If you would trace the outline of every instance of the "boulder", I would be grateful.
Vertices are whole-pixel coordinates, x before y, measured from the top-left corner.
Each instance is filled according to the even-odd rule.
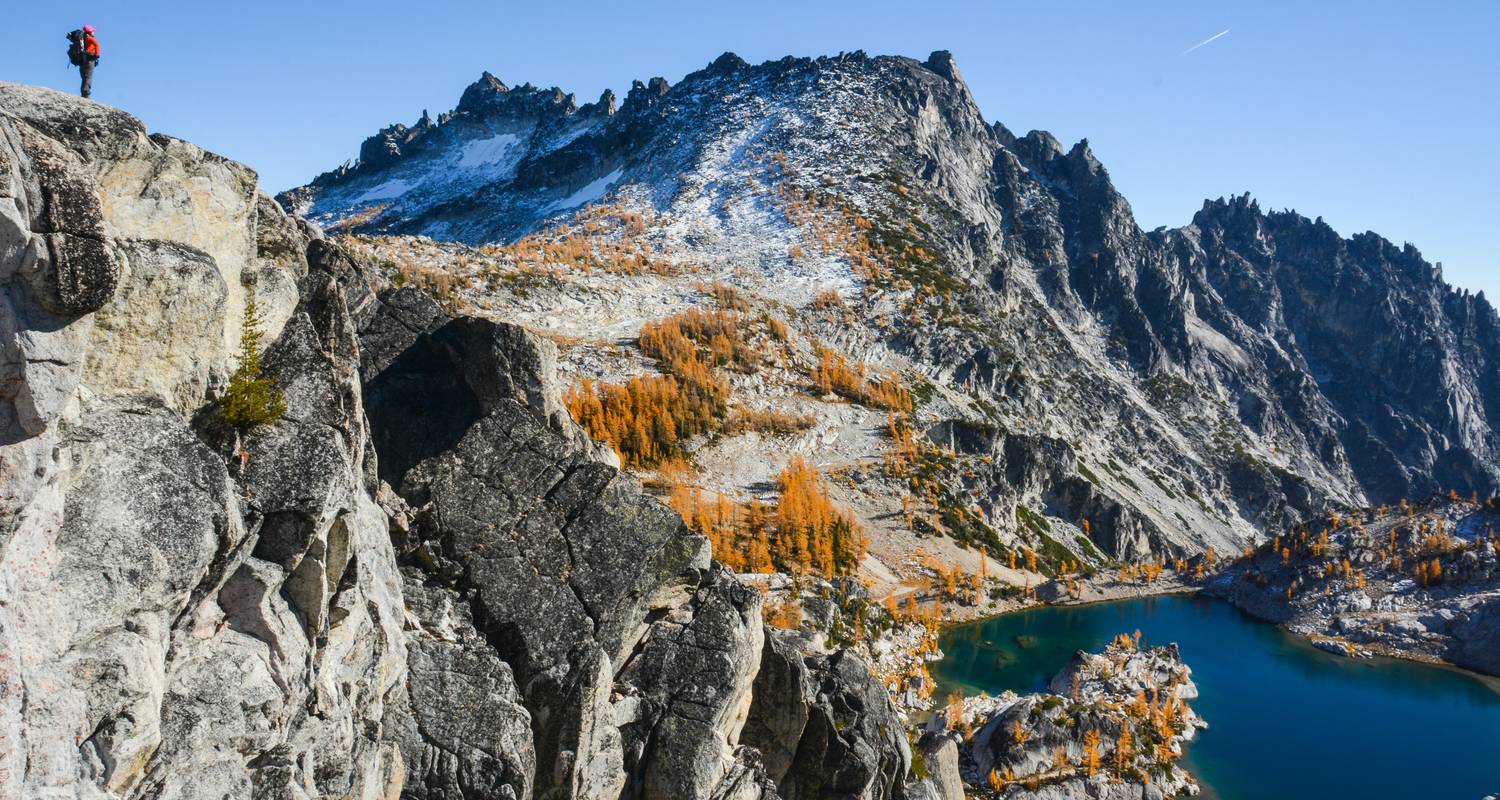
[[[754,701],[740,741],[759,750],[767,775],[778,784],[782,782],[796,758],[797,750],[810,715],[807,699],[813,697],[811,678],[795,634],[770,628],[766,633],[753,691]]]
[[[107,396],[148,396],[183,415],[191,415],[205,401],[210,385],[224,380],[223,366],[203,357],[203,343],[221,340],[226,316],[227,288],[212,258],[200,250],[173,242],[157,240],[126,240],[120,243],[123,279],[116,295],[95,315],[82,379],[96,395]]]
[[[905,797],[909,800],[964,800],[965,794],[959,763],[959,746],[951,736],[934,732],[926,732],[917,743],[913,755],[912,775],[905,789]]]
[[[0,112],[0,446],[39,434],[63,414],[74,397],[83,366],[82,356],[92,321],[87,315],[109,301],[119,278],[119,266],[113,248],[103,235],[103,218],[93,180],[77,156],[22,121]]]
[[[0,83],[0,112],[21,120],[78,157],[98,188],[89,195],[99,204],[105,237],[165,240],[187,245],[211,256],[227,290],[226,316],[221,341],[204,348],[205,358],[221,363],[232,352],[239,333],[246,293],[242,276],[256,266],[259,253],[257,175],[252,169],[177,139],[159,134],[148,135],[142,122],[124,112],[47,89]],[[289,258],[282,266],[295,270],[295,258]],[[268,327],[268,339],[280,332]],[[267,243],[279,237],[268,234]]]
[[[852,651],[844,650],[828,655],[805,655],[810,692],[801,699],[808,716],[791,762],[777,785],[779,794],[786,800],[799,800],[832,796],[877,800],[901,797],[912,759],[903,724],[892,706],[883,684],[872,678],[864,661]],[[792,697],[767,694],[755,697],[751,717],[766,721],[772,714],[763,705],[798,702]]]
[[[668,797],[695,800],[709,799],[729,776],[726,768],[735,762],[734,751],[750,708],[752,684],[759,668],[764,637],[761,616],[761,594],[739,583],[730,573],[720,570],[711,573],[692,601],[651,626],[638,651],[622,669],[618,682],[634,689],[652,711],[628,727],[626,750],[636,756],[634,765],[627,764],[635,779],[628,796],[645,798]],[[737,783],[749,778],[744,769],[730,781]]]
[[[20,165],[32,198],[30,228],[39,237],[31,247],[35,259],[24,260],[18,272],[27,280],[36,298],[49,312],[64,317],[75,317],[98,309],[112,297],[119,275],[119,266],[105,236],[105,225],[96,183],[77,157],[55,142],[25,124],[12,122],[10,126],[20,143]]]
[[[470,619],[466,606],[445,589],[427,584],[420,570],[404,569],[404,591],[409,610],[407,679],[405,691],[387,714],[388,735],[399,742],[407,775],[402,795],[413,800],[471,797],[523,800],[530,797],[532,779],[536,766],[532,743],[530,715],[521,704],[510,669],[483,640]]]
[[[1467,617],[1452,626],[1453,644],[1450,658],[1454,664],[1488,674],[1500,676],[1500,597],[1492,596],[1468,609]]]

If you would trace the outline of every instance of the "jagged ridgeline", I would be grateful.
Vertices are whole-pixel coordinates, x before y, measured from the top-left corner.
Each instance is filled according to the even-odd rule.
[[[915,530],[949,562],[981,548],[999,563],[1024,564],[1034,552],[1044,576],[1131,562],[1237,552],[1266,533],[1347,506],[1393,503],[1445,491],[1491,495],[1500,476],[1494,421],[1500,411],[1500,327],[1486,299],[1449,287],[1416,250],[1367,233],[1344,239],[1327,225],[1292,212],[1265,212],[1246,195],[1208,202],[1186,227],[1143,232],[1085,140],[1068,149],[1041,130],[1020,136],[982,116],[948,53],[922,60],[854,54],[751,65],[728,53],[673,86],[659,78],[581,107],[561,89],[510,88],[488,74],[466,89],[454,111],[386,129],[362,144],[359,159],[282,196],[285,205],[345,234],[399,280],[415,280],[464,308],[523,323],[560,342],[566,382],[626,386],[651,371],[645,328],[695,307],[724,310],[721,285],[739,293],[743,338],[760,349],[718,363],[720,413],[686,394],[673,439],[658,450],[620,449],[636,469],[687,456],[702,486],[740,499],[765,491],[792,451],[805,452],[831,475],[834,491],[871,526],[871,554],[897,572],[913,545],[882,545],[902,530]],[[911,411],[812,378],[828,351],[869,380],[890,374],[913,401]],[[738,414],[777,414],[779,423],[748,435],[725,422]]]

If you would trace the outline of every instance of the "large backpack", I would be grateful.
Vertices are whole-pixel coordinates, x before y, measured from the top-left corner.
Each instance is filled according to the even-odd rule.
[[[68,49],[68,58],[70,63],[75,66],[81,66],[87,57],[84,46],[84,32],[80,29],[67,33],[67,38],[70,43]]]

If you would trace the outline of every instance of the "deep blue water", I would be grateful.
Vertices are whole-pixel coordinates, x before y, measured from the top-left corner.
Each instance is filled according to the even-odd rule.
[[[1324,653],[1286,632],[1248,617],[1226,603],[1201,597],[1167,596],[1070,607],[1045,607],[951,628],[940,639],[946,657],[933,669],[941,697],[952,691],[1041,690],[1077,649],[1098,650],[1118,633],[1141,630],[1143,646],[1178,642],[1201,695],[1192,707],[1211,725],[1188,746],[1186,763],[1213,797],[1228,800],[1360,798],[1364,800],[1475,800],[1500,791],[1500,682],[1455,670],[1391,659],[1357,660]]]

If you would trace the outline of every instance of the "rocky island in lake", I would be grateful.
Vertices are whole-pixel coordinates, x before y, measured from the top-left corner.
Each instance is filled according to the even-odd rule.
[[[919,766],[935,773],[937,783],[953,782],[955,772],[975,792],[1006,798],[1049,800],[1080,797],[1135,800],[1198,795],[1199,787],[1187,769],[1178,762],[1187,744],[1205,724],[1189,705],[1199,692],[1175,645],[1141,649],[1132,635],[1122,634],[1099,654],[1080,651],[1050,682],[1047,692],[1021,695],[1010,691],[997,696],[955,697],[931,719],[917,750],[926,759]]]

